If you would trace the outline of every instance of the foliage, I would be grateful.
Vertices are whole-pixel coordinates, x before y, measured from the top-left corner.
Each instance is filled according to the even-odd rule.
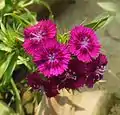
[[[15,115],[14,111],[10,108],[8,107],[7,106],[4,102],[0,101],[0,114],[3,115],[9,115],[7,114],[11,115]]]

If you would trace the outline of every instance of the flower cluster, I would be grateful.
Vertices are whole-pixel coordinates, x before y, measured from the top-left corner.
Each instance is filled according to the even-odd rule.
[[[35,25],[30,27],[28,27],[24,30],[24,34],[25,38],[23,45],[24,50],[30,55],[32,56],[33,60],[37,67],[37,72],[32,73],[27,77],[28,79],[28,83],[33,89],[38,90],[43,92],[49,97],[53,97],[59,94],[59,90],[63,88],[71,89],[75,89],[80,88],[84,86],[91,87],[98,81],[102,79],[103,79],[103,75],[105,71],[107,63],[107,58],[104,54],[100,53],[101,45],[95,31],[82,25],[80,25],[74,28],[70,31],[70,37],[69,41],[65,44],[59,43],[57,40],[57,28],[55,24],[50,20],[42,20]]]

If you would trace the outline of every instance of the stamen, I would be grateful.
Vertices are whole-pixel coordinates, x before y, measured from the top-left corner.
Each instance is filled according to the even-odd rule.
[[[32,35],[31,39],[40,41],[41,39],[42,41],[43,37],[46,33],[41,31],[35,33],[31,33],[31,37]]]
[[[54,62],[55,60],[55,53],[51,54],[49,54],[48,58],[50,62]]]
[[[83,47],[87,47],[89,41],[88,37],[85,37],[83,41],[80,43],[82,46]]]

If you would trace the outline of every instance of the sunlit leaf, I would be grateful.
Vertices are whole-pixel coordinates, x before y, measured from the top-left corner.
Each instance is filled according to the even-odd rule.
[[[12,27],[7,24],[6,23],[7,32],[6,36],[8,40],[8,42],[12,43],[9,45],[9,44],[7,45],[12,47],[16,44],[16,40],[18,36],[16,32],[14,31]]]
[[[5,38],[6,34],[7,33],[3,33],[2,29],[0,32],[0,41],[1,41],[6,44],[5,42],[7,41],[6,36]]]
[[[31,25],[31,23],[27,20],[18,15],[14,13],[5,13],[4,16],[11,16],[19,22],[23,24],[23,26]]]
[[[104,13],[101,13],[97,16],[94,18],[92,22],[93,22],[104,19],[105,17],[109,17],[111,15],[107,12],[102,12]]]
[[[8,58],[3,59],[0,66],[0,80],[7,69],[14,54],[14,53],[11,54],[10,54],[6,57]]]
[[[25,1],[21,0],[22,1],[18,2],[17,6],[18,4],[18,7],[22,7],[25,3],[27,1],[23,0]]]
[[[104,27],[104,25],[109,18],[111,16],[107,16],[101,19],[97,20],[85,25],[85,26],[93,29],[96,30],[102,27],[103,25]]]
[[[98,5],[103,9],[107,11],[114,12],[116,12],[118,9],[118,7],[115,3],[111,2],[98,2]]]
[[[1,29],[3,33],[6,33],[6,31],[5,27],[1,21],[0,23]]]
[[[32,69],[29,63],[28,64],[29,59],[27,59],[21,56],[18,56],[19,61],[18,59],[17,63],[18,65],[23,64],[30,70]]]
[[[11,12],[13,9],[13,0],[3,0],[5,1],[5,5],[4,9],[2,9],[3,14],[9,12]]]
[[[23,0],[25,1],[20,1],[18,4],[19,7],[24,8],[32,4],[33,4],[34,0]]]
[[[12,49],[8,47],[4,44],[0,43],[0,50],[8,52],[11,52],[12,50]]]
[[[4,84],[4,85],[10,82],[10,80],[14,70],[15,70],[16,65],[17,61],[17,57],[18,57],[15,53],[11,60],[7,69],[4,73],[3,78],[2,84]]]
[[[16,97],[16,111],[18,114],[19,115],[25,115],[23,109],[20,96],[19,92],[15,83],[13,79],[11,79],[11,84],[13,88],[14,93]]]
[[[4,8],[5,6],[5,0],[0,0],[0,10]]]
[[[37,17],[36,13],[32,12],[31,12],[27,9],[25,7],[25,11],[27,11],[22,15],[20,16],[27,20],[32,24],[36,24],[37,22],[36,18],[37,20],[36,16]]]
[[[102,22],[99,26],[99,27],[103,27],[101,26],[105,27],[106,26],[113,20],[114,16],[111,16],[107,13],[109,12],[104,12],[106,13],[103,13],[97,16],[93,21],[93,22],[98,21],[98,23],[100,19],[101,20],[105,18],[105,17],[109,17],[108,18],[107,20]]]
[[[69,31],[68,33],[60,34],[58,34],[58,41],[62,43],[66,43],[69,39]]]
[[[0,101],[0,115],[15,115],[15,112],[11,109],[13,108],[8,107],[7,104],[6,104],[2,101]]]

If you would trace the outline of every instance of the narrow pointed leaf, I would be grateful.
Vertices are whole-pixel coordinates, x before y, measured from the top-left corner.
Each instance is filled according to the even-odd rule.
[[[14,70],[15,70],[16,65],[17,61],[17,57],[18,57],[15,53],[11,60],[9,65],[3,76],[3,82],[1,82],[5,85],[10,82],[10,80]]]
[[[15,113],[11,108],[6,105],[8,104],[6,104],[2,101],[0,101],[0,115],[15,115]]]
[[[19,61],[18,59],[17,63],[18,65],[23,64],[30,70],[32,69],[29,63],[28,64],[29,59],[27,59],[21,56],[18,56]]]
[[[2,60],[5,54],[5,52],[4,51],[0,51],[0,60]],[[1,63],[0,64],[1,65]],[[1,62],[1,61],[0,61]]]
[[[97,20],[85,25],[85,26],[93,29],[96,30],[104,26],[105,22],[106,23],[110,16],[107,16],[99,20]]]
[[[0,80],[7,69],[14,54],[14,53],[11,54],[9,54],[7,58],[6,60],[6,58],[2,60],[0,67]]]
[[[53,20],[54,18],[54,16],[50,7],[48,3],[42,0],[40,0],[39,3],[46,7],[48,9],[49,13],[50,13],[49,18]]]
[[[0,24],[2,32],[5,33],[6,33],[6,31],[5,27],[1,21],[0,23],[2,24]]]
[[[11,52],[12,50],[12,49],[1,43],[0,46],[0,50],[8,52]]]

